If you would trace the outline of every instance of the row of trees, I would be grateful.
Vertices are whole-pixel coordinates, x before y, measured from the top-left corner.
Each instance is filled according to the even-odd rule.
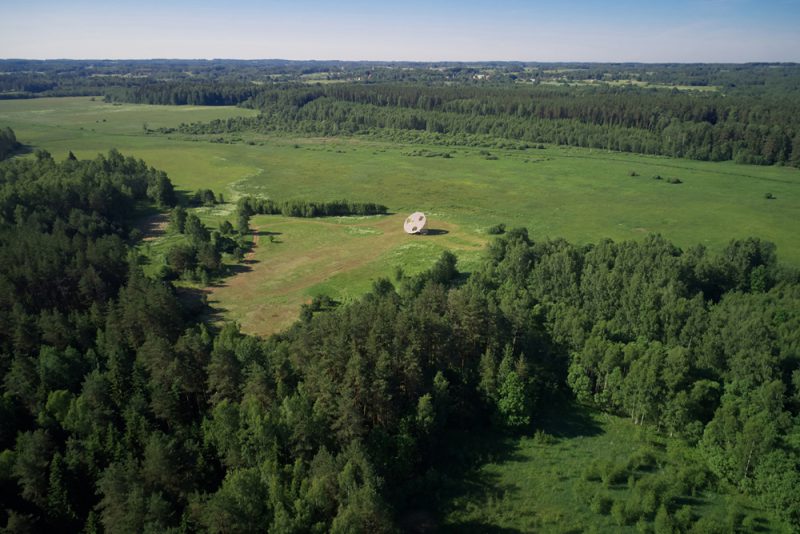
[[[107,92],[105,96],[105,102],[124,102],[161,105],[184,105],[229,106],[236,105],[255,96],[261,90],[252,84],[185,83],[166,82],[162,83],[122,89],[114,89]]]
[[[354,202],[345,200],[322,202],[317,202],[300,200],[278,201],[251,196],[243,196],[237,202],[238,213],[243,213],[248,216],[256,214],[279,215],[310,218],[314,217],[379,215],[386,214],[388,210],[386,206],[370,202]]]

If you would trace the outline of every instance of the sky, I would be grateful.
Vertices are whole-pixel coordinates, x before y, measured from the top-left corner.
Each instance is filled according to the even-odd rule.
[[[491,60],[629,62],[800,62],[800,0],[625,0],[606,2],[583,0],[427,0],[380,1],[350,0],[325,1],[317,0],[140,0],[135,2],[112,0],[0,0],[0,58],[148,59],[161,58],[322,59],[396,61],[486,61]]]

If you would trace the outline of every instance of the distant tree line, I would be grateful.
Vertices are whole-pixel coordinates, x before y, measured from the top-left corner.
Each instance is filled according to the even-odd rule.
[[[178,131],[195,134],[235,132],[253,130],[267,133],[286,131],[308,135],[377,134],[384,132],[424,132],[445,140],[476,136],[534,144],[546,143],[716,161],[734,160],[741,163],[800,165],[800,108],[795,99],[786,94],[752,96],[740,95],[672,93],[664,91],[603,88],[425,86],[393,84],[352,85],[332,84],[327,86],[266,88],[245,104],[261,110],[260,117],[218,120],[205,124],[182,125]]]
[[[240,60],[36,60],[0,59],[0,99],[112,94],[115,101],[126,97],[170,103],[159,86],[166,85],[176,92],[176,102],[193,91],[192,86],[261,86],[285,83],[332,81],[345,82],[475,86],[488,87],[522,85],[591,85],[613,87],[626,84],[635,89],[634,84],[654,84],[658,87],[680,87],[718,89],[728,94],[760,95],[797,92],[800,66],[790,63],[708,64],[569,63],[513,62],[423,62]]]
[[[387,213],[388,209],[385,205],[368,202],[354,202],[345,200],[322,202],[316,202],[300,200],[278,201],[251,196],[243,196],[237,202],[238,212],[250,215],[258,214],[273,215],[282,215],[292,217],[303,217],[310,218],[314,217],[379,215]]]
[[[251,84],[243,84],[175,83],[168,82],[127,88],[120,88],[109,91],[105,96],[105,102],[119,102],[140,103],[160,105],[185,105],[224,106],[236,105],[255,96],[259,91],[258,87]]]

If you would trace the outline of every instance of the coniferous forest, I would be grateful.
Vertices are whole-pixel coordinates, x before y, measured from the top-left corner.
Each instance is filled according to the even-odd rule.
[[[435,503],[448,467],[461,461],[464,433],[509,432],[534,427],[546,406],[579,402],[682,439],[703,458],[662,483],[652,501],[627,511],[632,519],[674,512],[685,494],[722,484],[736,488],[800,529],[800,366],[800,280],[796,271],[780,266],[773,244],[754,238],[731,242],[721,254],[710,254],[701,246],[681,250],[656,234],[637,242],[600,242],[580,247],[561,240],[537,240],[522,228],[508,230],[492,240],[480,268],[469,274],[459,272],[457,257],[448,252],[421,275],[378,280],[362,299],[325,311],[309,306],[292,329],[266,339],[243,335],[235,324],[209,327],[196,305],[168,281],[143,275],[132,226],[138,206],[172,207],[179,200],[166,174],[115,151],[91,160],[56,160],[41,150],[33,157],[0,163],[0,369],[3,393],[0,406],[0,487],[3,521],[9,531],[161,532],[393,532],[405,511]]]
[[[260,116],[184,125],[176,129],[183,134],[217,134],[249,131],[311,135],[362,135],[410,142],[523,148],[545,143],[712,161],[734,161],[747,164],[800,166],[800,99],[800,67],[795,64],[637,64],[487,62],[471,63],[358,62],[257,60],[68,61],[0,60],[0,98],[33,98],[42,96],[103,95],[107,101],[167,105],[237,105],[259,110]]]

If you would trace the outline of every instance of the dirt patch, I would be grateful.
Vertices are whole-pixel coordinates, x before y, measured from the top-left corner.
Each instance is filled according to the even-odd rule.
[[[259,227],[254,225],[253,230],[253,236],[252,247],[250,251],[245,256],[245,260],[252,261],[255,256],[256,250],[255,250],[258,245],[260,236]]]

